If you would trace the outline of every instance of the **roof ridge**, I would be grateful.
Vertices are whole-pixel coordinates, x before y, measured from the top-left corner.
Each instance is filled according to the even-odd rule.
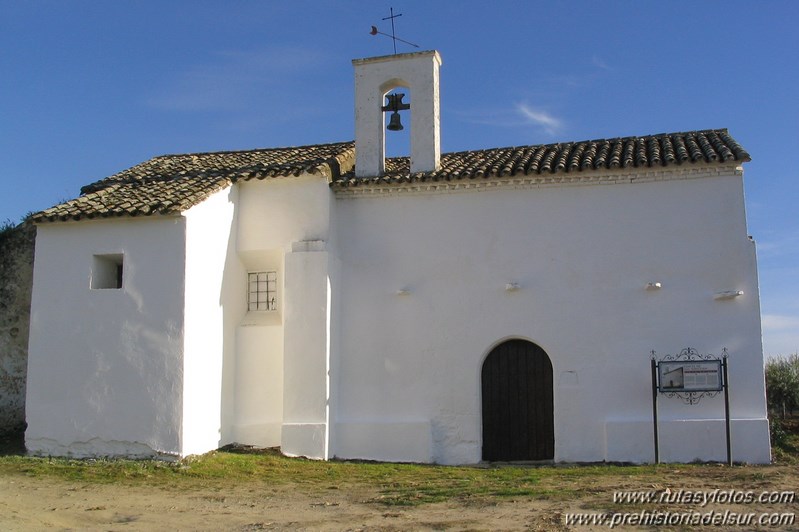
[[[386,171],[380,176],[356,178],[352,171],[336,181],[335,186],[355,186],[372,183],[402,183],[415,180],[422,181],[454,180],[540,174],[577,173],[586,171],[634,168],[656,168],[702,162],[714,164],[738,164],[752,160],[751,156],[729,133],[726,128],[719,128],[667,133],[531,145],[513,146],[441,153],[441,168],[428,172],[410,172],[408,157],[387,158]]]
[[[267,152],[287,150],[305,149],[326,146],[341,146],[351,144],[354,146],[355,140],[343,141],[327,143],[311,144],[292,146],[286,146],[267,148],[240,149],[238,150],[226,150],[208,151],[181,153],[162,154],[153,156],[149,160],[176,157],[196,156],[205,155],[223,155],[247,153]]]
[[[590,139],[574,141],[561,141],[542,144],[525,144],[487,148],[481,148],[442,152],[442,155],[475,153],[480,152],[494,152],[506,150],[517,150],[535,148],[543,148],[573,146],[581,144],[607,142],[653,138],[660,138],[693,134],[722,133],[729,134],[727,128],[717,128],[713,129],[693,130],[678,132],[666,132],[654,134],[621,136],[617,137]],[[408,156],[399,156],[395,157],[389,157],[389,159],[399,159],[408,158]]]
[[[539,144],[476,149],[441,153],[441,168],[430,172],[410,172],[409,156],[386,158],[386,171],[380,176],[355,178],[355,141],[253,149],[201,152],[157,156],[81,188],[82,197],[57,205],[33,216],[35,222],[103,217],[149,215],[154,213],[177,214],[202,201],[209,195],[236,182],[296,176],[307,173],[326,177],[332,187],[345,187],[366,184],[396,184],[427,181],[504,178],[510,176],[569,174],[604,170],[617,171],[633,168],[658,168],[699,163],[732,165],[751,160],[750,154],[724,128]]]

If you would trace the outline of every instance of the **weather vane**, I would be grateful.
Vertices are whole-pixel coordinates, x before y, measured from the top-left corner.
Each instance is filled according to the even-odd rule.
[[[391,35],[379,31],[376,26],[371,26],[370,35],[384,35],[392,38],[393,42],[393,47],[395,56],[397,53],[397,47],[396,42],[399,41],[405,43],[414,47],[419,48],[419,46],[415,44],[397,37],[395,33],[395,26],[394,19],[403,15],[401,14],[393,14],[393,7],[390,8],[390,17],[385,17],[381,20],[391,20],[391,27],[392,31]]]

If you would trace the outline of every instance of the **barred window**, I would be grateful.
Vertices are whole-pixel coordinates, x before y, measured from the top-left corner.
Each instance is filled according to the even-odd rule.
[[[266,271],[264,272],[248,272],[248,311],[272,311],[277,310],[277,271]]]

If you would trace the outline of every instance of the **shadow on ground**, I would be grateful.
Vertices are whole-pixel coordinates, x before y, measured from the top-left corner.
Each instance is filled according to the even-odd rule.
[[[26,451],[24,443],[24,430],[17,431],[0,434],[0,456],[25,455]]]

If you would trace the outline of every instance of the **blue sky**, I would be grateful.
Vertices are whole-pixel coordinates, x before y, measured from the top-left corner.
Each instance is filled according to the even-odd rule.
[[[442,147],[444,151],[605,138],[725,127],[753,156],[744,169],[749,230],[758,243],[765,354],[793,354],[799,347],[799,171],[794,150],[799,144],[799,31],[799,2],[793,1],[484,1],[168,1],[0,1],[0,155],[3,163],[0,220],[13,220],[77,195],[81,186],[160,154],[313,144],[354,138],[352,59],[393,53],[391,39],[368,34],[371,26],[390,34],[390,23],[380,20],[395,8],[397,36],[442,54]],[[403,151],[402,136],[389,149]],[[415,50],[400,43],[399,52]]]

